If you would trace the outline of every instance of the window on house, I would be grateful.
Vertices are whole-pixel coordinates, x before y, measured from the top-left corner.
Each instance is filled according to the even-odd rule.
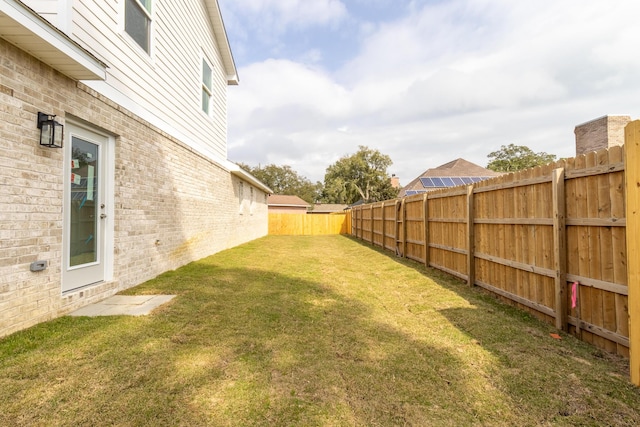
[[[151,0],[125,0],[125,30],[142,49],[149,54],[150,40],[151,18]]]
[[[254,188],[252,187],[250,187],[250,206],[249,211],[250,209],[250,214],[253,215],[254,213],[255,208],[254,203]]]
[[[239,212],[242,216],[243,213],[244,197],[244,187],[243,182],[239,182],[238,187],[238,192],[239,208]]]
[[[202,110],[208,115],[210,115],[211,108],[212,88],[212,68],[204,58],[202,64]]]

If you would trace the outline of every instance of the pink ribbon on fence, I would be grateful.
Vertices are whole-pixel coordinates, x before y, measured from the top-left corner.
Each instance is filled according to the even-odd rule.
[[[575,283],[574,281],[571,287],[571,308],[575,308],[577,304],[577,290],[578,282],[576,281]]]

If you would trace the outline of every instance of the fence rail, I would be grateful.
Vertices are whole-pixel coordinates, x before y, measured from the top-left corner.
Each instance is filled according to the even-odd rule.
[[[284,214],[270,213],[269,218],[268,233],[271,235],[319,235],[342,234],[349,234],[351,228],[350,219],[350,215],[342,213],[332,214]]]
[[[627,234],[628,219],[625,212],[625,167],[623,147],[615,147],[548,165],[498,177],[463,187],[457,187],[352,208],[352,234],[372,244],[394,252],[398,255],[444,271],[478,286],[595,346],[629,357],[630,339],[629,314],[630,290],[628,285]],[[631,361],[640,374],[640,359],[635,360],[632,349]],[[638,184],[634,180],[630,187],[637,200]],[[634,122],[637,127],[640,136],[640,122]],[[634,264],[640,264],[637,254]]]

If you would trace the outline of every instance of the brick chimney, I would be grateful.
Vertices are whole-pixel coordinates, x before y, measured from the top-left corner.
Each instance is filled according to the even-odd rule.
[[[394,174],[392,174],[391,179],[391,186],[394,188],[400,188],[400,184],[399,177],[398,177]]]
[[[624,144],[624,128],[631,120],[630,116],[611,116],[607,115],[576,126],[574,131],[576,142],[576,156],[590,152],[614,146],[620,146]]]

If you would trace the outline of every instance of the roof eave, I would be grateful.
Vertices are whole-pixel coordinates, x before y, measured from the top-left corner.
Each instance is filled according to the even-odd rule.
[[[273,190],[252,175],[248,172],[243,169],[236,164],[230,161],[227,161],[227,166],[231,174],[247,182],[252,184],[259,189],[268,194],[273,194]]]
[[[217,0],[204,0],[207,10],[208,10],[216,41],[217,41],[222,60],[225,70],[228,85],[239,85],[239,79],[235,63],[219,5]]]
[[[19,0],[2,0],[0,4],[0,37],[67,76],[75,80],[106,80],[106,65],[66,35]]]

